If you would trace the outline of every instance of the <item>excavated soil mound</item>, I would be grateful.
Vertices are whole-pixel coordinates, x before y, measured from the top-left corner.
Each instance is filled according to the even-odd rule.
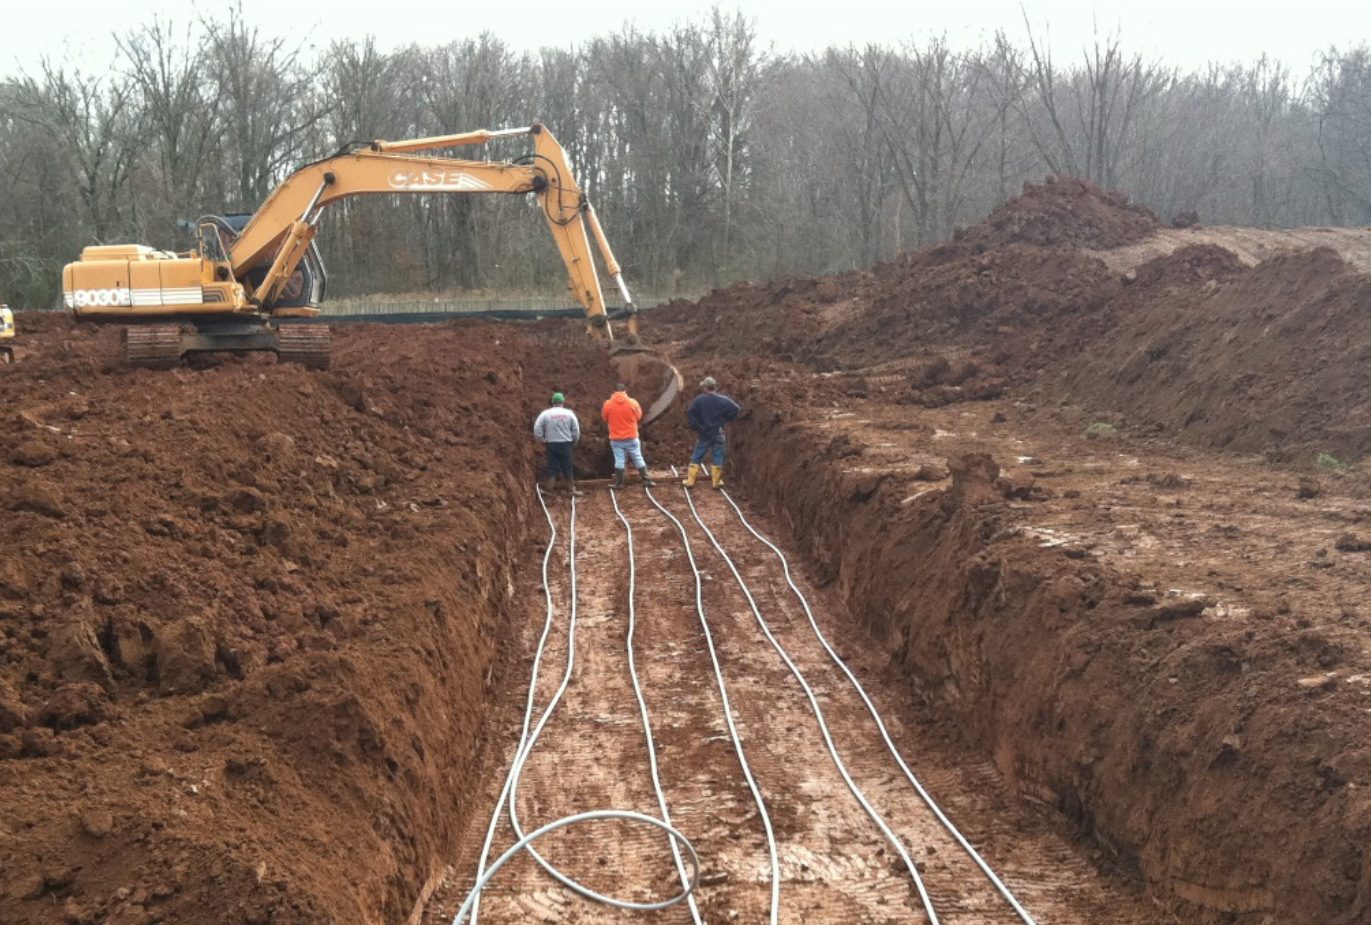
[[[920,253],[880,267],[875,275],[879,281],[868,309],[841,331],[829,335],[829,350],[863,366],[898,358],[930,348],[985,346],[1003,364],[1032,369],[1080,339],[1119,287],[1116,278],[1096,259],[1068,249],[1013,245],[977,254],[960,251],[950,259]]]
[[[1212,248],[1187,248],[1138,268],[1136,283],[1111,302],[1102,334],[1086,342],[1077,360],[1065,368],[1065,392],[1089,396],[1096,406],[1116,408],[1135,422],[1156,424],[1166,431],[1213,446],[1244,452],[1300,452],[1310,459],[1323,449],[1347,459],[1371,452],[1371,336],[1365,323],[1371,308],[1371,278],[1352,271],[1335,252],[1324,248],[1278,255],[1245,272],[1228,251]]]
[[[829,277],[797,277],[766,285],[740,283],[714,291],[697,303],[678,300],[652,312],[653,335],[687,340],[690,352],[726,357],[766,356],[786,362],[800,360],[819,368],[834,368],[836,361],[822,352],[826,332],[847,322],[866,303],[864,299],[874,282],[873,272],[852,272]]]
[[[1130,275],[1124,275],[1125,284],[1137,283],[1141,286],[1159,286],[1185,288],[1200,283],[1222,280],[1245,271],[1247,267],[1233,251],[1213,244],[1200,244],[1182,247],[1164,256],[1148,261]]]
[[[955,346],[1000,346],[1015,354],[1023,347],[1037,354],[1037,340],[1078,336],[1077,327],[1101,310],[1120,284],[1100,260],[1075,250],[1017,245],[982,252],[970,247],[951,245],[913,253],[863,272],[824,278],[797,278],[765,287],[745,283],[712,293],[697,306],[668,306],[662,313],[686,316],[693,322],[686,336],[692,353],[729,356],[763,354],[784,362],[799,361],[819,371],[867,366]],[[1023,334],[1035,340],[1031,348],[1021,343]]]
[[[1155,214],[1119,193],[1104,190],[1082,179],[1049,177],[1043,184],[1026,183],[1021,194],[995,210],[982,222],[957,236],[956,241],[986,248],[1017,244],[1027,244],[1046,247],[1067,246],[1090,248],[1108,248],[1137,243],[1162,225]]]
[[[581,342],[561,346],[546,380],[542,345],[512,326],[352,327],[339,332],[334,371],[316,374],[259,357],[166,372],[109,370],[118,336],[50,315],[20,317],[27,359],[0,370],[0,818],[0,906],[4,922],[404,922],[460,821],[513,570],[521,556],[536,452],[528,430],[550,387],[605,392],[602,352]],[[586,466],[600,466],[594,423],[589,419]]]
[[[1214,243],[1184,247],[1118,277],[1092,249],[1136,240],[1157,226],[1152,216],[1083,182],[1061,180],[1030,189],[953,243],[917,251],[864,272],[786,280],[767,286],[742,284],[712,293],[697,305],[668,307],[664,314],[682,319],[665,325],[692,355],[738,357],[761,354],[829,374],[857,370],[880,379],[902,374],[904,384],[883,384],[911,402],[930,406],[1007,394],[1083,406],[1085,413],[1140,425],[1207,446],[1286,457],[1328,451],[1345,458],[1371,452],[1371,345],[1363,324],[1371,299],[1371,282],[1327,248],[1279,253],[1249,271],[1234,253]],[[853,380],[843,386],[847,394],[864,394],[870,386]]]
[[[798,277],[767,285],[740,284],[713,292],[697,305],[674,303],[660,313],[691,318],[690,347],[697,352],[735,356],[761,351],[783,361],[801,361],[821,371],[871,364],[907,356],[923,345],[952,338],[961,344],[994,342],[999,334],[1010,349],[1021,346],[1021,335],[1058,340],[1077,334],[1074,322],[1061,327],[1062,315],[1087,316],[1100,310],[1118,284],[1102,263],[1079,248],[1106,248],[1137,242],[1161,226],[1152,212],[1080,179],[1052,179],[1040,185],[1026,184],[1022,194],[995,211],[983,222],[958,234],[954,243],[933,246],[866,270],[825,277]]]

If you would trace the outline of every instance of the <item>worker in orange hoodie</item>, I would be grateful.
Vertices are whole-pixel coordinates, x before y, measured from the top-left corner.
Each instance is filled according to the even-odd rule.
[[[649,478],[641,447],[639,432],[639,423],[642,417],[642,409],[637,401],[628,396],[625,384],[618,383],[615,392],[602,406],[602,416],[609,428],[610,445],[614,460],[615,479],[610,488],[617,490],[624,486],[626,462],[629,457],[641,476],[645,487],[652,487],[655,483]]]

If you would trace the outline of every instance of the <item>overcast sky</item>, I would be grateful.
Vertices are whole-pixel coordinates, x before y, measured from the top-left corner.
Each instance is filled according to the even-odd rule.
[[[839,0],[835,3],[797,3],[792,0],[739,0],[722,8],[739,9],[754,20],[764,44],[779,50],[809,50],[832,44],[887,42],[944,33],[956,47],[974,46],[1001,28],[1018,39],[1024,35],[1024,9],[1037,33],[1048,32],[1056,55],[1076,55],[1095,30],[1119,30],[1129,48],[1192,69],[1210,61],[1248,61],[1265,52],[1286,62],[1302,75],[1318,50],[1371,41],[1371,0],[1302,0],[1277,4],[1254,0],[980,0],[929,3],[906,0]],[[640,0],[523,0],[519,3],[407,2],[376,3],[372,0],[330,0],[326,3],[241,0],[245,17],[270,31],[289,31],[324,45],[333,38],[374,34],[385,48],[412,42],[435,44],[489,30],[516,48],[568,45],[631,23],[644,30],[660,29],[710,10],[709,0],[645,3]],[[216,11],[221,19],[234,9],[232,2],[187,4],[182,0],[41,0],[8,6],[0,39],[0,73],[33,66],[42,55],[101,68],[112,58],[111,31],[157,15],[179,21],[198,12]]]

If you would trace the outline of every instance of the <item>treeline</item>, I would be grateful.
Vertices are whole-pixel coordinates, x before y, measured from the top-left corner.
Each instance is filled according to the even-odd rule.
[[[95,69],[55,61],[0,81],[0,297],[20,306],[52,304],[60,266],[90,242],[139,242],[172,249],[190,246],[185,224],[206,213],[251,211],[294,166],[358,139],[401,138],[545,121],[567,148],[633,283],[657,291],[693,290],[736,279],[852,268],[946,237],[1044,174],[1077,175],[1123,191],[1165,217],[1192,209],[1206,222],[1260,225],[1371,224],[1371,49],[1329,50],[1305,74],[1268,59],[1186,73],[1132,55],[1117,37],[1103,37],[1076,57],[1055,59],[1032,34],[1019,44],[1002,35],[982,48],[956,49],[939,40],[835,49],[804,55],[772,53],[746,17],[717,10],[706,19],[655,34],[626,29],[576,46],[518,53],[490,34],[383,52],[367,37],[312,51],[232,15],[183,24],[156,21],[119,33],[117,60]],[[463,288],[554,289],[563,278],[539,215],[523,198],[453,196],[356,199],[329,210],[320,238],[336,294]],[[519,142],[500,142],[466,156],[508,158],[523,153]]]

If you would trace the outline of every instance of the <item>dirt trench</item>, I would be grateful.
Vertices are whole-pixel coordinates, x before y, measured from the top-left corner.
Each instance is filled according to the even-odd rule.
[[[1282,610],[1260,614],[1282,625],[1257,631],[1243,608],[1160,588],[1077,542],[1068,544],[1030,526],[1032,502],[1055,494],[1020,468],[1003,474],[990,454],[974,452],[947,458],[947,468],[918,461],[950,435],[875,402],[826,409],[758,388],[733,444],[741,488],[752,503],[774,514],[805,553],[816,581],[832,588],[902,676],[901,685],[920,703],[950,720],[950,736],[989,756],[1013,792],[1063,815],[1117,865],[1143,882],[1153,900],[1178,922],[1350,923],[1364,921],[1371,877],[1364,848],[1369,806],[1354,783],[1366,754],[1360,743],[1362,646],[1350,635]],[[946,417],[972,430],[991,413],[950,410]],[[1168,561],[1170,569],[1196,582],[1195,567]],[[1152,484],[1190,484],[1172,473],[1169,480],[1148,474]],[[1011,433],[987,444],[1023,446]],[[1023,455],[1045,477],[1053,466]],[[900,455],[899,446],[917,447],[915,458]]]
[[[526,428],[552,388],[565,391],[592,433],[577,458],[583,476],[603,474],[605,449],[593,416],[611,376],[594,349],[567,345],[556,330],[489,325],[351,329],[341,337],[339,371],[318,375],[253,360],[163,374],[111,371],[112,333],[30,319],[30,356],[0,373],[5,482],[0,495],[0,893],[9,922],[406,922],[450,865],[447,888],[426,909],[451,911],[470,872],[472,831],[484,826],[509,744],[511,689],[526,663],[530,589],[544,531],[529,491],[537,461]],[[772,513],[771,533],[805,555],[805,581],[914,752],[931,757],[958,817],[1060,921],[1154,921],[1118,872],[1135,877],[1177,922],[1355,923],[1366,912],[1368,812],[1355,783],[1365,766],[1352,673],[1318,673],[1357,660],[1326,634],[1291,627],[1284,643],[1237,626],[1205,627],[1102,563],[1033,544],[1007,489],[991,461],[973,456],[929,483],[863,458],[857,430],[834,437],[814,419],[860,378],[776,370],[780,385],[753,359],[718,368],[746,388],[747,416],[734,427],[734,470],[749,509]],[[792,912],[839,921],[855,901],[873,921],[909,917],[908,895],[814,753],[812,725],[764,650],[727,648],[755,635],[746,610],[713,562],[708,604],[725,617],[725,661],[742,676],[743,726],[760,745],[758,767],[779,786]],[[647,537],[645,587],[674,605],[643,619],[666,642],[656,672],[664,764],[690,770],[681,811],[721,863],[700,894],[723,917],[756,913],[758,833],[729,764],[694,633],[679,558],[665,558],[671,535],[636,498],[629,513]],[[624,716],[617,647],[619,541],[611,528],[586,547],[594,606],[586,624],[605,684],[581,695],[565,767],[534,767],[529,780],[539,818],[555,813],[573,770],[598,783],[607,802],[643,803],[642,774],[605,774],[606,766],[641,769],[641,736]],[[492,895],[518,921],[578,909],[520,863]],[[604,833],[570,848],[611,883],[616,864],[662,876],[660,850]],[[647,455],[658,472],[684,459],[689,437],[678,416],[650,433]],[[797,620],[764,557],[744,562],[770,608]],[[1000,922],[957,889],[960,874],[940,888],[956,908]],[[911,447],[937,445],[933,426],[898,420]],[[872,789],[906,811],[879,771]],[[610,754],[590,742],[607,731],[622,736]],[[615,860],[599,865],[588,848],[606,842]],[[1318,683],[1285,690],[1294,667]],[[610,527],[603,492],[587,504]],[[1280,859],[1251,848],[1277,842],[1287,847]],[[855,899],[834,883],[864,884]],[[1021,857],[1010,842],[1040,845]]]
[[[845,788],[799,685],[763,635],[746,598],[690,511],[680,487],[667,480],[652,494],[682,522],[703,580],[703,605],[745,755],[774,830],[779,862],[778,913],[781,921],[889,923],[924,920],[918,894],[895,851]],[[732,747],[695,602],[694,580],[680,532],[637,488],[620,494],[620,505],[632,529],[637,570],[634,654],[652,724],[662,785],[674,821],[699,849],[703,866],[697,906],[704,922],[767,921],[771,880],[765,829]],[[1141,924],[1158,921],[1129,878],[1100,871],[1098,850],[1077,843],[1055,817],[1016,802],[987,757],[950,743],[931,714],[907,703],[882,651],[850,620],[838,596],[816,588],[796,563],[797,577],[826,633],[868,687],[917,773],[1040,922]],[[563,815],[609,806],[657,815],[644,732],[627,667],[628,541],[606,491],[600,489],[576,504],[576,670],[521,779],[518,806],[525,831]],[[768,626],[814,688],[845,766],[914,855],[938,915],[961,925],[1005,925],[1020,921],[919,799],[888,753],[868,712],[818,643],[772,552],[750,535],[721,495],[697,488],[694,499],[701,518],[734,561]],[[490,719],[494,739],[483,763],[484,787],[448,874],[424,914],[427,925],[449,922],[472,884],[490,813],[498,800],[525,706],[530,662],[547,613],[539,575],[531,569],[520,581],[522,611]],[[641,902],[670,894],[680,885],[663,837],[651,830],[599,824],[551,836],[541,850],[550,861],[596,890]],[[500,872],[481,903],[481,922],[641,922],[644,914],[606,908],[571,894],[525,856]],[[541,716],[563,676],[571,630],[568,499],[550,502],[559,537],[550,565],[554,625],[537,684],[535,717]],[[496,830],[494,856],[515,840],[506,816]],[[684,907],[653,914],[657,921],[690,922]]]
[[[472,779],[493,660],[506,625],[511,576],[520,557],[536,455],[527,427],[553,385],[522,371],[538,345],[507,326],[358,327],[339,332],[334,371],[316,374],[258,357],[160,373],[116,369],[117,330],[78,326],[59,316],[22,317],[27,355],[0,373],[0,901],[5,923],[97,922],[403,923],[457,830]],[[603,365],[599,353],[585,346],[560,354],[562,367]]]

